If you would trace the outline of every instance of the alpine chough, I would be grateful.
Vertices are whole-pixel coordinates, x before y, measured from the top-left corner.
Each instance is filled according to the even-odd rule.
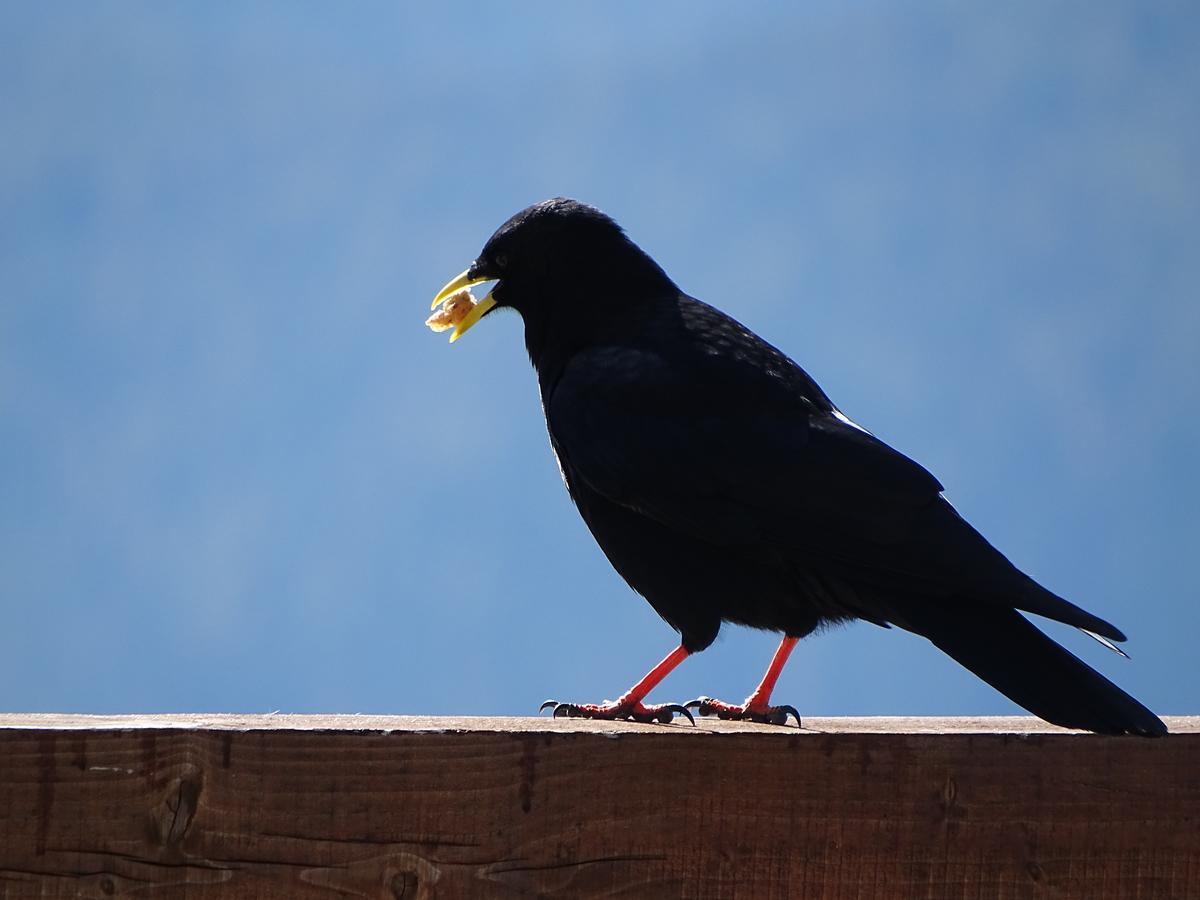
[[[716,308],[684,294],[668,275],[603,212],[577,201],[557,197],[522,210],[495,231],[471,266],[437,293],[433,306],[481,282],[497,282],[480,302],[456,312],[453,341],[496,308],[511,307],[523,317],[527,351],[536,370],[550,441],[570,496],[613,568],[681,635],[681,644],[618,700],[591,705],[548,701],[555,714],[665,722],[689,710],[678,704],[645,705],[646,695],[683,659],[710,646],[724,621],[783,633],[782,642],[758,688],[740,705],[700,697],[685,706],[706,714],[783,724],[794,708],[770,705],[771,689],[796,642],[820,626],[859,619],[921,635],[1025,709],[1056,725],[1114,734],[1161,735],[1167,728],[1152,712],[1038,630],[1024,613],[1076,626],[1108,646],[1126,638],[1115,626],[1054,594],[1020,571],[954,510],[935,476],[846,417],[807,373],[783,353]]]

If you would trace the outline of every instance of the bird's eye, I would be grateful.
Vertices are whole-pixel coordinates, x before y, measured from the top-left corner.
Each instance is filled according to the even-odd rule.
[[[504,253],[499,253],[494,256],[494,262],[497,267],[501,269],[506,268],[508,263],[508,256]]]

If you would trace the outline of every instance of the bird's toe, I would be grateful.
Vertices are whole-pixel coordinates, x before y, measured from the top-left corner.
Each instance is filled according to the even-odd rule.
[[[688,709],[695,709],[700,716],[715,716],[723,720],[756,722],[761,724],[786,725],[789,715],[796,720],[797,727],[801,727],[801,718],[796,708],[790,705],[756,707],[743,704],[732,704],[705,696],[701,696],[684,704]]]
[[[652,723],[669,724],[673,722],[676,715],[684,717],[694,726],[695,721],[689,710],[680,704],[646,705],[641,703],[617,702],[608,701],[602,704],[582,704],[562,702],[555,700],[547,700],[539,707],[539,713],[552,708],[552,718],[574,717],[604,720],[630,720],[641,723]]]

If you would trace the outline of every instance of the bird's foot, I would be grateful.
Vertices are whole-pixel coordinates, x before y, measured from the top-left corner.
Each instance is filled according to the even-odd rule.
[[[669,704],[647,705],[640,702],[622,699],[617,701],[607,701],[601,704],[583,704],[565,703],[554,700],[547,700],[539,707],[539,712],[552,708],[552,717],[577,717],[606,720],[630,720],[643,723],[671,723],[677,714],[686,718],[691,724],[696,725],[693,716],[686,707],[678,704]]]
[[[764,724],[785,725],[789,716],[795,718],[797,727],[801,727],[801,719],[797,710],[790,705],[772,706],[764,704],[760,705],[750,702],[740,705],[732,704],[706,697],[700,697],[685,704],[689,708],[695,708],[700,716],[715,716],[724,720],[750,721]]]

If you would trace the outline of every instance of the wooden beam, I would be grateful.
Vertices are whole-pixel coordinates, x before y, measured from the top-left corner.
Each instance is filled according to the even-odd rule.
[[[803,730],[703,721],[697,728],[563,720],[350,716],[118,716],[0,715],[0,897],[314,898],[319,897],[921,897],[1200,898],[1200,716],[1167,719],[1173,735],[1157,740],[1106,737],[1062,731],[1030,719],[810,719]]]

